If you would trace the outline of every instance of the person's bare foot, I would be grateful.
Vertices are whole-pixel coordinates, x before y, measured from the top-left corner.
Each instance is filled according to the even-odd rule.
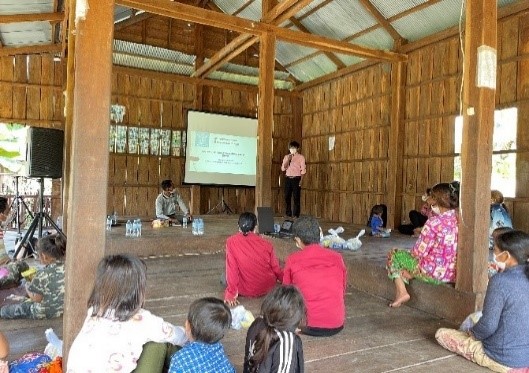
[[[408,294],[404,294],[404,295],[397,297],[393,302],[389,304],[389,307],[393,308],[397,308],[401,306],[403,304],[410,300],[410,295]]]

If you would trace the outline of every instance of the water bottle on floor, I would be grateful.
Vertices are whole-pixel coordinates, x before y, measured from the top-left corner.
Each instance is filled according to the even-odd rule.
[[[200,218],[198,222],[198,235],[203,235],[204,233],[204,223],[202,218]]]
[[[137,229],[138,227],[137,235],[139,238],[142,234],[142,223],[141,219],[137,219]]]
[[[126,231],[125,236],[127,237],[131,237],[132,235],[132,222],[129,220],[127,220],[126,225]]]
[[[188,220],[187,222],[187,218],[188,217],[184,216],[182,222],[182,224],[183,228],[187,228],[187,224]]]
[[[111,230],[112,224],[112,218],[109,214],[109,216],[107,216],[106,221],[106,230],[109,231]]]
[[[194,218],[196,219],[193,219],[192,224],[192,233],[193,235],[197,235],[198,233],[197,224],[198,226],[198,218]]]

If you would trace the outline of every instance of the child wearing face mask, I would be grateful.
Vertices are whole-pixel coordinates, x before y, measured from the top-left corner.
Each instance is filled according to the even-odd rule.
[[[492,250],[490,252],[488,266],[488,277],[490,278],[499,272],[503,271],[505,268],[505,263],[497,261],[494,254]],[[509,231],[514,230],[509,227],[500,227],[495,229],[494,229],[491,235],[493,242],[494,246],[498,237],[502,234]]]
[[[493,250],[494,260],[503,270],[490,279],[484,301],[482,316],[479,320],[468,332],[445,328],[439,329],[436,333],[436,338],[441,346],[495,372],[525,372],[529,371],[529,314],[529,234],[516,230],[510,230],[497,236]]]

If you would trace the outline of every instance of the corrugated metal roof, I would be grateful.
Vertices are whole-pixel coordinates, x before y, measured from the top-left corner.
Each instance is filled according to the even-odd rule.
[[[417,6],[427,2],[429,0],[403,0],[399,1],[377,0],[370,0],[371,2],[384,17],[388,19],[398,14],[402,13],[411,9]]]
[[[117,65],[130,67],[153,71],[171,73],[180,75],[191,76],[194,71],[195,56],[172,50],[119,40],[114,40],[113,49],[113,63]],[[257,84],[259,79],[259,71],[257,68],[230,63],[223,65],[221,69],[209,75],[210,79],[225,80],[247,84]],[[276,71],[274,76],[276,80],[274,84],[282,89],[292,88],[292,83],[288,81],[289,73]]]
[[[411,13],[399,19],[392,23],[393,26],[399,34],[410,42],[418,40],[427,36],[446,29],[458,24],[461,10],[461,0],[445,0],[421,10]]]
[[[379,28],[361,35],[355,38],[350,41],[351,43],[368,47],[374,49],[387,50],[391,50],[394,45],[394,40],[383,28]]]
[[[279,63],[286,66],[292,62],[311,54],[319,51],[316,49],[307,47],[295,44],[288,43],[278,40],[277,39],[276,46],[276,58]]]
[[[354,34],[373,26],[377,23],[374,17],[360,4],[358,0],[335,0],[313,14],[303,19],[302,24],[314,34],[325,36],[333,39],[342,40]]]
[[[16,47],[17,46],[37,45],[46,44],[50,44],[52,40],[52,28],[50,22],[19,22],[21,23],[0,24],[0,29],[1,41],[3,45]]]
[[[0,14],[4,15],[17,14],[49,13],[54,11],[54,0],[0,0]]]

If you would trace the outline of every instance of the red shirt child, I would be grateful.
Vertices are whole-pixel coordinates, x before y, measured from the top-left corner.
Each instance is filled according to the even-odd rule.
[[[336,252],[322,247],[319,243],[302,243],[306,236],[306,231],[313,229],[315,224],[317,230],[312,235],[317,234],[312,241],[317,240],[319,236],[319,226],[315,218],[306,216],[295,221],[293,227],[296,243],[301,250],[290,255],[287,259],[285,264],[283,280],[284,285],[293,284],[300,290],[304,298],[307,310],[307,329],[318,329],[321,334],[313,334],[302,329],[303,334],[320,335],[331,335],[340,331],[344,324],[345,316],[345,292],[347,284],[347,271],[342,256]]]
[[[280,266],[271,243],[254,233],[253,228],[245,233],[240,232],[228,238],[226,244],[226,278],[227,286],[225,291],[224,300],[231,305],[235,304],[238,296],[257,297],[267,294],[283,277],[283,272]]]

